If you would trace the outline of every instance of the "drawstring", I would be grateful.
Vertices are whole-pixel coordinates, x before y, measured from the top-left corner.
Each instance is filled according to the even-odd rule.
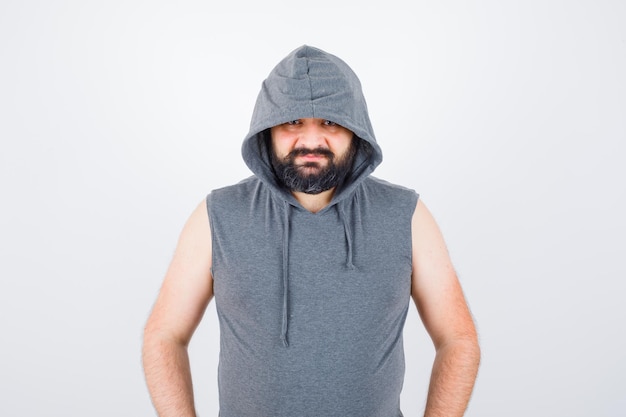
[[[346,238],[347,244],[347,254],[346,267],[351,270],[355,269],[353,262],[353,250],[352,235],[344,210],[344,204],[338,204],[338,212],[341,220],[344,226],[344,230]]]
[[[289,223],[290,205],[286,200],[284,203],[283,249],[283,295],[282,318],[282,325],[281,338],[284,346],[288,347],[287,333],[288,329],[288,296],[289,284],[288,280],[289,276]]]
[[[288,333],[288,317],[289,285],[289,250],[290,228],[290,212],[291,208],[288,202],[284,200],[283,238],[283,266],[282,279],[283,289],[282,320],[281,339],[285,347],[289,346],[287,335]],[[342,204],[338,204],[337,206],[340,219],[343,224],[347,243],[347,252],[346,267],[351,270],[355,269],[353,261],[353,244],[352,233]]]

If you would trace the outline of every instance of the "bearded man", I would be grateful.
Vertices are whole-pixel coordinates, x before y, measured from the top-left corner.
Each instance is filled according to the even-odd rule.
[[[376,140],[358,78],[343,60],[316,48],[303,45],[280,62],[263,83],[242,148],[243,159],[255,175],[237,184],[212,191],[191,215],[184,228],[163,285],[145,329],[143,358],[147,384],[159,416],[195,416],[193,390],[187,346],[210,300],[214,297],[220,326],[219,403],[221,417],[375,417],[401,417],[400,398],[404,377],[403,329],[411,297],[437,350],[424,416],[463,416],[472,391],[480,356],[474,324],[437,224],[415,191],[375,178],[371,174],[382,161],[382,152]]]

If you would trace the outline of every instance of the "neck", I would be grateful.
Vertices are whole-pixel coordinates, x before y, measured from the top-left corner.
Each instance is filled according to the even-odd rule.
[[[292,191],[292,193],[298,202],[307,210],[313,213],[316,213],[321,210],[329,204],[335,192],[335,188],[316,194],[309,194],[301,192],[296,191]]]

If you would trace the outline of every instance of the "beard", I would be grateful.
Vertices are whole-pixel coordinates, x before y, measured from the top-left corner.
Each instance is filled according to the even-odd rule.
[[[318,194],[338,186],[345,180],[351,170],[357,151],[359,139],[353,138],[349,148],[344,155],[339,158],[330,150],[323,148],[312,149],[302,148],[294,149],[282,159],[277,156],[270,142],[271,161],[275,173],[280,183],[289,190],[311,194]],[[296,157],[307,155],[316,155],[326,159],[326,165],[316,161],[296,164]]]

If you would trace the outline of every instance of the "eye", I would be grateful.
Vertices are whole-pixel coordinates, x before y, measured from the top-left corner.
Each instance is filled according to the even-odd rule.
[[[288,125],[297,125],[301,124],[301,121],[298,119],[296,120],[289,121],[284,124]]]
[[[323,123],[323,125],[328,126],[339,126],[338,124],[332,121],[328,120],[324,120]]]

